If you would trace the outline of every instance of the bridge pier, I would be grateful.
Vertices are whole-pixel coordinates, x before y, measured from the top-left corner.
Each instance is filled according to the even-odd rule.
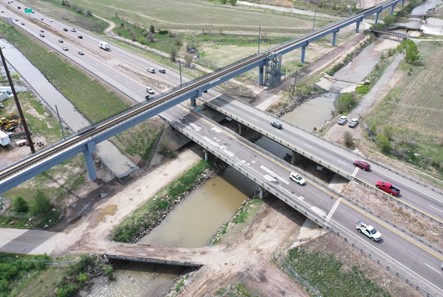
[[[332,46],[336,46],[336,40],[337,34],[339,31],[339,29],[337,29],[337,30],[333,32],[332,37]]]
[[[390,13],[391,17],[394,13],[395,7],[396,5],[395,4],[391,6]]]
[[[207,161],[208,161],[208,151],[207,150],[203,150],[204,152],[204,160]]]
[[[304,44],[301,48],[301,63],[305,63],[305,61],[306,49],[309,44],[309,42],[306,42],[305,45]]]
[[[240,123],[238,123],[238,133],[241,137],[242,133],[242,124]]]
[[[375,24],[378,24],[380,13],[381,12],[378,12],[376,13]]]
[[[91,141],[86,144],[86,148],[88,148],[83,152],[85,159],[85,161],[87,169],[89,179],[93,181],[97,179],[96,170],[94,164],[93,157],[93,153],[94,153],[96,149],[96,143]]]
[[[264,190],[260,185],[259,190],[259,198],[262,199],[263,199],[264,194]]]
[[[190,98],[191,104],[190,103],[191,108],[195,108],[196,106],[196,97],[192,97],[194,98]]]
[[[359,29],[361,21],[362,20],[356,22],[356,28],[355,33],[359,33]]]
[[[258,84],[261,86],[265,85],[264,84],[264,66],[259,66],[259,73]]]

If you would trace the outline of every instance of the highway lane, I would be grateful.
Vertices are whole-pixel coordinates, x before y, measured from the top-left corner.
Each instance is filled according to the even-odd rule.
[[[305,204],[307,208],[323,219],[329,218],[329,224],[343,228],[349,233],[352,239],[363,245],[365,250],[372,250],[393,262],[402,274],[405,270],[411,277],[418,278],[424,276],[428,285],[437,290],[443,290],[442,274],[439,270],[440,263],[443,259],[442,255],[420,243],[379,219],[359,209],[342,198],[335,208],[338,197],[305,176],[307,184],[303,187],[289,180],[289,173],[294,169],[285,162],[254,146],[247,143],[239,136],[215,123],[209,121],[200,116],[185,110],[174,109],[174,117],[170,118],[172,126],[184,129],[190,134],[203,139],[204,146],[208,146],[211,150],[221,154],[221,158],[229,159],[228,163],[233,163],[249,174],[249,177],[259,183],[264,183],[270,192],[275,189],[281,193],[280,199],[287,199],[294,203]],[[360,220],[372,224],[382,233],[382,242],[373,242],[368,238],[356,231],[355,224]],[[173,118],[179,118],[175,122]]]
[[[361,157],[349,151],[321,139],[287,123],[283,123],[283,130],[277,130],[270,125],[271,122],[276,120],[274,117],[236,100],[223,96],[219,96],[210,101],[208,105],[216,108],[232,118],[248,123],[247,125],[273,139],[285,146],[289,145],[308,152],[318,158],[324,163],[329,164],[340,170],[342,175],[352,177],[355,170],[355,177],[374,187],[377,180],[389,181],[400,189],[400,199],[404,201],[415,208],[419,209],[430,216],[443,223],[443,196],[439,193],[434,191],[430,188],[412,181],[373,162],[368,161],[371,165],[371,172],[356,171],[352,161],[362,159]]]

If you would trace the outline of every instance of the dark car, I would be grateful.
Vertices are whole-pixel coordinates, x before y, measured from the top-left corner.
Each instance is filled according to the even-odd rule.
[[[84,52],[81,50],[79,50],[78,53],[80,55],[84,55]]]
[[[74,28],[71,29],[72,32],[76,32],[76,29]]]
[[[39,33],[40,37],[44,38],[45,37],[44,33],[40,33],[40,35]]]
[[[78,35],[79,40],[80,39],[83,39],[83,36],[82,35]]]
[[[366,171],[369,171],[370,169],[370,164],[364,161],[360,160],[357,160],[353,162],[353,165],[362,169]]]
[[[358,124],[358,119],[353,119],[349,122],[348,126],[351,128],[355,128]]]
[[[67,28],[63,28],[63,31],[67,32],[69,30]]]
[[[166,73],[166,70],[164,68],[160,68],[159,70],[158,68],[158,72],[164,74]]]
[[[282,129],[282,124],[274,121],[274,122],[271,123],[271,126],[278,129]]]
[[[63,39],[58,39],[59,44],[60,43],[63,43],[64,42]]]
[[[146,95],[145,98],[146,101],[148,101],[153,97],[150,95]]]

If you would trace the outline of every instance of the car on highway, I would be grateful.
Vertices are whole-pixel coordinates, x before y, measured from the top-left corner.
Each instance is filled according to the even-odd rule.
[[[358,221],[356,224],[356,228],[358,231],[359,232],[365,235],[374,241],[379,241],[381,238],[381,233],[374,228],[373,226],[365,224],[363,221]]]
[[[38,34],[40,35],[40,37],[44,38],[45,36],[45,34],[43,33]]]
[[[147,72],[155,74],[153,73],[155,73],[155,69],[151,67],[149,67],[148,69],[147,67]]]
[[[355,160],[353,163],[353,165],[360,168],[361,169],[366,170],[364,171],[369,171],[370,169],[370,164],[364,161],[360,160]]]
[[[25,23],[23,22],[21,22],[21,25],[25,25]]]
[[[358,122],[359,124],[358,119],[354,119],[356,118],[352,119],[351,120],[348,125],[350,128],[355,128],[358,124]]]
[[[84,55],[84,52],[81,50],[79,50],[78,53],[80,55]]]
[[[148,95],[145,96],[145,100],[148,101],[154,97],[152,96],[148,94]]]
[[[63,31],[67,32],[69,30],[67,28],[63,28]]]
[[[76,32],[76,30],[77,29],[73,28],[72,27],[71,32]]]
[[[61,39],[58,39],[59,44],[60,43],[63,43],[64,41],[64,40],[60,38]]]
[[[64,46],[62,47],[63,51],[68,51],[68,47]]]
[[[392,185],[391,183],[382,181],[377,181],[376,184],[376,188],[381,190],[393,196],[398,197],[400,194],[400,190]]]
[[[154,90],[150,87],[146,87],[146,92],[150,94],[155,94]]]
[[[303,177],[299,174],[295,172],[292,172],[289,177],[290,177],[291,180],[297,183],[302,186],[306,184],[306,183]]]
[[[160,68],[159,70],[158,68],[158,72],[164,74],[166,73],[166,70],[164,68]]]
[[[338,120],[338,124],[340,125],[344,125],[347,121],[347,117],[345,116],[340,116],[340,118]]]
[[[42,29],[39,30],[41,31],[39,32],[44,33],[44,30]]]
[[[82,35],[78,35],[79,40],[80,39],[83,39],[83,36]]]
[[[282,129],[282,124],[278,122],[274,121],[272,123],[271,121],[271,126],[278,129]]]

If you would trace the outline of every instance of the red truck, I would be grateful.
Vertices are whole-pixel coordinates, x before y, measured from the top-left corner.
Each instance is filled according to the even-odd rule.
[[[393,196],[398,197],[400,193],[400,190],[392,185],[392,184],[388,182],[378,181],[377,180],[376,185],[377,189],[379,189],[388,193]]]

